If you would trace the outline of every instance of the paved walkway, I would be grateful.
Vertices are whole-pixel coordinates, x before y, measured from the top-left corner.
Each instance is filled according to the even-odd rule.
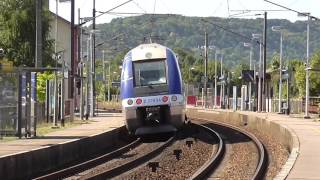
[[[88,124],[82,124],[78,126],[56,131],[48,134],[42,137],[37,138],[25,139],[21,139],[12,141],[2,142],[0,140],[0,158],[6,156],[29,151],[48,146],[51,146],[55,144],[64,143],[70,141],[74,141],[84,137],[92,136],[120,127],[124,125],[123,116],[118,113],[99,113],[99,116],[91,118]]]

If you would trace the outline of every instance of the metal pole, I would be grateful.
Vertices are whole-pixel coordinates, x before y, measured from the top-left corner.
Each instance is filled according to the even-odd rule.
[[[228,72],[227,75],[228,79],[227,77],[227,109],[231,108],[230,107],[230,103],[229,99],[230,93],[230,72]]]
[[[92,59],[93,63],[92,68],[92,116],[95,116],[95,111],[96,95],[95,78],[95,66],[96,62],[95,57],[95,34],[93,34],[92,37]],[[95,5],[95,0],[93,0],[93,24],[92,26],[93,32],[96,28],[96,22],[95,18],[96,16],[95,12],[96,14]]]
[[[64,117],[65,111],[64,109],[65,105],[64,107],[65,91],[65,87],[64,89],[65,85],[64,80],[65,62],[62,54],[62,71],[61,86],[61,104],[60,108],[61,108],[60,112],[61,116],[60,114],[61,118],[61,125],[64,126]]]
[[[253,110],[252,109],[251,98],[252,84],[250,80],[249,84],[248,97],[249,95],[248,101],[249,99],[249,111]],[[249,69],[252,70],[252,47],[253,49],[252,44],[250,44],[250,53],[249,57],[250,55],[249,60]]]
[[[83,40],[82,29],[79,25],[80,30],[79,43],[78,41],[79,47],[78,47],[80,59],[80,67],[78,67],[80,72],[80,119],[83,120],[83,112],[84,106],[83,89],[83,51],[82,49],[83,45],[82,38]],[[78,24],[82,23],[81,22],[80,15],[80,8],[78,8]]]
[[[262,93],[263,95],[262,106],[264,113],[266,110],[266,48],[267,40],[266,42],[267,38],[267,12],[264,12],[264,23],[263,40],[263,84],[262,89],[263,93]]]
[[[79,69],[80,73],[80,119],[83,120],[83,113],[84,115],[83,110],[84,103],[83,100],[84,102],[83,93],[83,61],[81,60]]]
[[[282,39],[283,41],[282,31],[280,31],[280,58],[279,62],[280,60],[279,65],[280,63],[279,68],[279,103],[278,108],[279,106],[279,111],[278,111],[280,114],[281,110],[282,105],[281,107],[282,91]]]
[[[287,99],[286,97],[287,108],[288,116],[290,112],[289,95],[289,87],[290,89],[289,85],[290,87],[289,82],[289,76],[290,78],[289,74],[290,76],[289,72],[289,68],[287,68],[288,70],[287,71],[288,75],[287,82]]]
[[[206,109],[207,105],[207,101],[206,103],[207,99],[207,74],[208,58],[208,35],[206,31],[205,32],[205,61],[204,65],[205,69],[204,78],[204,106]]]
[[[57,92],[58,90],[57,71],[56,70],[54,73],[55,74],[54,79],[54,97],[53,106],[54,104],[53,113],[53,126],[56,127],[57,127],[57,119],[58,111],[57,109],[58,105],[57,101],[58,97],[57,98],[58,94]],[[55,66],[57,69],[57,50],[58,32],[58,0],[56,0],[56,12],[55,19],[56,17],[55,28],[55,41],[54,46],[55,50],[54,53],[55,51],[54,57],[55,55],[56,66]]]
[[[262,95],[261,90],[261,83],[262,67],[262,45],[260,41],[259,46],[260,50],[259,57],[259,69],[258,78],[259,76],[258,83],[258,112],[261,112],[261,99],[262,101],[261,93]]]
[[[223,94],[222,90],[223,92],[223,87],[222,78],[221,78],[221,82],[220,93],[220,108],[222,108],[223,102]],[[220,73],[220,77],[222,77],[223,77],[223,54],[221,54],[220,61],[221,67],[220,65],[221,68]]]
[[[22,76],[21,72],[18,72],[18,97],[17,112],[18,116],[17,114],[17,134],[19,138],[20,140],[22,136],[21,127],[22,129],[22,86],[23,88],[22,83]]]
[[[111,79],[111,75],[110,72],[111,74],[110,62],[109,60],[108,67],[108,75],[109,73],[108,82],[108,101],[110,102],[111,101],[110,90],[111,86],[110,88]]]
[[[307,49],[306,66],[306,89],[305,106],[305,114],[304,118],[310,118],[309,113],[309,34],[310,28],[309,30],[310,22],[310,16],[308,16],[307,29]]]
[[[94,34],[90,33],[90,44],[91,48],[90,46],[91,51],[90,56],[90,70],[89,74],[90,78],[90,116],[93,117],[94,115],[94,88],[93,84],[94,74],[94,69],[93,54],[94,54],[93,41],[92,37],[93,35]]]
[[[42,14],[42,0],[36,0],[36,49],[35,56],[36,54],[35,63],[35,67],[37,68],[42,67]]]
[[[46,114],[46,120],[48,124],[50,119],[49,116],[50,118],[50,81],[48,80],[46,80],[46,97],[45,95],[46,101],[45,105],[46,107],[46,112],[45,110]]]
[[[215,51],[215,76],[214,80],[215,84],[214,97],[214,108],[216,108],[216,104],[217,92],[217,60],[218,62],[217,55],[217,48]]]
[[[71,0],[71,65],[71,76],[69,78],[71,79],[71,83],[70,88],[71,88],[71,92],[69,97],[72,98],[74,97],[74,79],[74,74],[75,54],[75,38],[74,18],[75,0]],[[72,114],[71,112],[72,116],[73,116],[73,111]]]
[[[90,81],[91,73],[90,74],[91,69],[91,65],[89,58],[90,56],[91,58],[90,47],[90,36],[87,40],[87,55],[86,66],[87,64],[86,69],[86,117],[88,117],[90,113],[89,99],[90,93],[90,88],[89,90],[90,85]]]
[[[105,52],[106,51],[102,50],[102,54],[103,64],[103,78],[104,86],[104,90],[103,93],[104,91],[103,97],[104,95],[104,101],[106,101],[106,97],[105,93],[106,89],[106,81],[105,66]]]

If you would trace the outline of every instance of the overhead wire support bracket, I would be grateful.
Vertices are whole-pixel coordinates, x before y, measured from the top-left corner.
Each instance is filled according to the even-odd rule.
[[[272,2],[268,0],[264,0],[264,1],[279,7],[286,9],[290,11],[296,12],[297,13],[311,18],[319,21],[320,19],[320,18],[314,17],[316,16],[311,16],[310,14],[301,12],[298,11],[287,7],[276,3]]]

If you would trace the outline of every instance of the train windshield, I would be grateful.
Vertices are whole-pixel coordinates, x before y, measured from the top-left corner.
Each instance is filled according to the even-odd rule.
[[[134,65],[135,87],[136,86],[145,86],[154,85],[165,84],[167,83],[166,72],[166,68],[165,59],[162,60],[152,61],[137,61],[133,63]]]

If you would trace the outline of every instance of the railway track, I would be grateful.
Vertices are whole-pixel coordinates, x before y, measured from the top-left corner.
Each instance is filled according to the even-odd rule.
[[[223,123],[219,122],[215,122],[204,119],[193,119],[200,124],[204,123],[209,127],[216,130],[224,137],[223,140],[226,141],[225,155],[224,159],[217,169],[212,169],[211,173],[207,173],[207,178],[216,178],[227,179],[231,178],[242,179],[252,179],[254,180],[263,179],[268,165],[268,156],[265,147],[257,137],[251,133],[245,130],[238,127]],[[247,160],[240,162],[241,157],[243,161],[244,157],[241,153],[249,155]],[[241,164],[245,165],[244,167],[240,168]],[[229,175],[231,169],[236,170],[231,172]],[[252,160],[256,160],[256,162],[252,162]],[[251,167],[247,166],[251,163]],[[252,166],[252,164],[256,164],[256,166]],[[241,174],[243,169],[245,172]],[[255,148],[252,147],[252,143],[253,144]],[[238,152],[235,150],[239,150]]]
[[[181,132],[165,139],[160,140],[155,137],[147,139],[139,139],[124,147],[102,156],[56,172],[37,178],[38,179],[107,179],[111,178],[120,179],[148,179],[158,178],[181,179],[202,179],[210,177],[221,177],[222,169],[228,169],[228,163],[224,163],[227,152],[229,148],[224,141],[232,141],[228,136],[221,131],[221,127],[224,126],[237,132],[236,134],[241,134],[254,142],[259,152],[260,157],[254,172],[250,173],[251,179],[260,179],[264,176],[265,161],[266,154],[262,144],[253,135],[238,128],[223,124],[213,124],[212,122],[196,119],[197,123],[192,125]],[[216,130],[220,128],[220,131]]]
[[[141,143],[141,138],[137,139],[131,143],[123,147],[111,152],[104,155],[98,157],[70,167],[48,174],[44,175],[40,177],[35,178],[36,180],[49,179],[62,179],[73,175],[79,172],[84,171],[90,168],[98,165],[102,163],[110,160],[124,153],[137,146]]]

